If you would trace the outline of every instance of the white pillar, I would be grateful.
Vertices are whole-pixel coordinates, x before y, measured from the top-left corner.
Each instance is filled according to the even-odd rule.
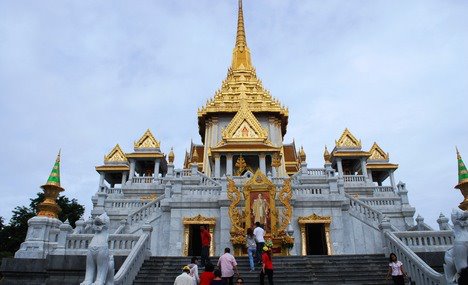
[[[366,158],[362,157],[360,161],[361,163],[361,169],[362,175],[366,177],[366,179],[368,175],[367,173]]]
[[[100,176],[99,186],[102,187],[104,186],[105,173],[103,171],[102,173],[101,171]]]
[[[155,160],[154,173],[153,175],[155,180],[158,179],[159,173],[160,164],[160,160],[159,158]]]
[[[341,158],[337,158],[337,162],[338,174],[340,177],[343,177],[343,173],[342,160]]]
[[[132,159],[131,158],[130,163],[129,179],[132,183],[132,180],[135,174],[135,161],[136,160]]]
[[[391,185],[395,192],[395,185],[394,174],[394,170],[391,170],[389,176],[390,174],[390,181]]]
[[[221,155],[217,154],[215,156],[215,177],[220,177],[220,169],[221,171],[220,162],[220,156]]]
[[[266,173],[266,163],[265,154],[261,153],[263,154],[259,154],[259,163],[260,169],[265,175]]]
[[[227,176],[233,176],[233,160],[232,162],[233,155],[231,154],[227,154],[226,159],[226,172]]]
[[[368,178],[372,183],[373,179],[372,174],[372,170],[369,169],[368,172]]]
[[[127,172],[122,172],[122,179],[121,183],[122,185],[126,183],[125,182],[127,181]]]

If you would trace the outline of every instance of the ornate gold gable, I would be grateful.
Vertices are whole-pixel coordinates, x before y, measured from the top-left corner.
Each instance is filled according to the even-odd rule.
[[[336,147],[341,148],[339,147],[348,148],[362,148],[361,141],[359,140],[346,128],[340,138],[336,141],[335,140]]]
[[[382,148],[375,142],[374,143],[369,152],[370,152],[371,156],[370,155],[369,160],[385,161],[389,161],[389,154],[384,152]]]
[[[329,216],[320,216],[314,213],[309,216],[305,216],[301,217],[298,218],[298,222],[299,224],[316,223],[331,223],[331,217]]]
[[[199,214],[199,215],[192,217],[184,217],[183,219],[183,223],[184,225],[197,224],[203,225],[204,224],[211,225],[215,225],[216,223],[216,218],[214,217],[206,217]]]
[[[258,141],[265,142],[268,137],[268,133],[261,125],[257,119],[254,115],[249,109],[245,100],[242,100],[241,107],[234,117],[228,125],[222,132],[223,140],[228,141]]]
[[[105,157],[104,155],[104,163],[110,163],[108,162],[115,163],[119,163],[119,162],[123,163],[127,163],[128,161],[124,153],[118,143]]]
[[[135,150],[138,149],[159,148],[160,148],[160,142],[157,140],[149,129],[147,129],[147,130],[139,140],[134,143],[134,146]]]

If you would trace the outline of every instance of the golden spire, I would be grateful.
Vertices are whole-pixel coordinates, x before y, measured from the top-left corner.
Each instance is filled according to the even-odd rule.
[[[197,149],[194,145],[192,155],[192,163],[198,163],[199,158],[198,154]]]
[[[323,153],[325,163],[331,163],[331,159],[330,161],[331,156],[327,148],[327,146],[325,146],[324,153],[324,155]]]
[[[458,181],[459,183],[454,187],[458,189],[459,189],[464,197],[464,202],[460,203],[459,208],[467,212],[468,208],[468,171],[457,148],[456,149],[457,154],[458,170],[458,174],[459,178]]]
[[[306,154],[303,148],[303,147],[302,145],[299,153],[300,160],[301,162],[305,162],[306,160]]]
[[[175,156],[173,151],[173,147],[171,147],[171,149],[168,155],[168,159],[170,164],[172,164],[174,162]]]
[[[251,57],[250,56],[250,51],[247,46],[246,35],[245,30],[243,13],[242,4],[242,0],[239,0],[238,17],[238,22],[235,46],[233,52],[232,69],[252,69]]]

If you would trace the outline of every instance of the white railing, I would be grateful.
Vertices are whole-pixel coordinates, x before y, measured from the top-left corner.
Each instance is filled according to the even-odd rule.
[[[191,169],[176,169],[178,170],[174,170],[174,177],[179,178],[185,177],[192,176],[192,172]]]
[[[201,185],[212,186],[217,186],[221,187],[221,184],[218,182],[209,177],[203,173],[199,171],[197,171],[197,173],[201,178]]]
[[[183,195],[192,196],[219,196],[221,192],[221,187],[192,187],[194,186],[191,187],[182,191]]]
[[[302,186],[293,186],[293,188],[292,190],[294,195],[298,196],[307,195],[321,195],[330,193],[328,188],[312,187],[304,186],[300,185]]]
[[[383,193],[394,192],[394,190],[392,186],[373,186],[372,189],[374,193]]]
[[[139,238],[139,235],[123,234],[110,234],[108,242],[109,249],[113,254],[118,255],[128,255],[135,245]],[[86,255],[88,247],[94,235],[92,234],[69,234],[66,239],[65,248],[68,254],[82,255]]]
[[[116,274],[114,278],[114,285],[131,285],[139,271],[145,259],[147,259],[150,254],[149,249],[150,248],[151,236],[150,231],[144,231],[142,235],[141,235],[130,253],[125,260],[125,261]]]
[[[110,205],[111,209],[114,208],[137,208],[142,207],[150,202],[151,201],[137,200],[130,200],[130,201],[122,199],[123,200],[107,200],[106,203],[106,207],[108,207],[107,205]]]
[[[133,177],[132,179],[132,183],[139,184],[144,184],[153,183],[154,179],[152,176],[147,176],[149,177]]]
[[[428,265],[414,252],[407,246],[393,233],[387,230],[384,234],[388,253],[392,252],[396,254],[398,259],[402,262],[405,269],[408,273],[411,278],[416,284],[433,285],[442,285],[446,284],[444,275],[439,273],[434,270]]]
[[[312,176],[327,176],[327,174],[326,169],[322,168],[307,168],[307,175]]]
[[[160,201],[166,196],[163,194],[156,199],[150,202],[139,209],[132,213],[127,216],[127,224],[130,226],[139,223],[146,220],[154,213],[158,210],[160,209]]]
[[[361,201],[353,197],[346,193],[345,194],[346,198],[348,198],[351,211],[350,213],[355,215],[354,216],[367,224],[375,229],[379,230],[379,225],[384,215],[380,212],[367,205]]]
[[[390,206],[399,205],[400,199],[398,198],[387,198],[389,199],[381,198],[364,198],[360,200],[360,201],[370,206]]]
[[[122,189],[120,188],[110,188],[106,186],[102,186],[100,189],[100,193],[101,192],[108,194],[122,194]]]
[[[349,183],[361,182],[365,182],[366,181],[366,177],[362,175],[343,175],[344,182]]]
[[[445,231],[416,231],[394,232],[395,236],[399,238],[402,242],[404,244],[416,252],[424,252],[441,251],[445,251],[452,247],[455,239],[453,232],[454,231],[449,230]]]

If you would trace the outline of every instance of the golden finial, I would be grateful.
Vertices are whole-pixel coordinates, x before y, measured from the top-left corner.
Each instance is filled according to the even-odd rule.
[[[246,36],[244,22],[242,3],[242,0],[239,0],[238,17],[238,22],[235,47],[233,52],[232,69],[244,68],[251,69],[252,67],[250,55],[250,52],[247,46]]]
[[[468,210],[468,171],[457,148],[456,149],[457,154],[458,170],[458,184],[454,187],[458,189],[459,189],[464,197],[464,202],[460,203],[459,208],[463,210]]]
[[[325,163],[331,163],[331,159],[330,161],[331,156],[328,150],[326,145],[325,144],[324,155],[323,153]]]
[[[306,154],[303,148],[303,147],[302,145],[299,153],[300,160],[301,162],[305,162],[306,160]]]
[[[198,163],[199,158],[197,150],[195,146],[193,147],[192,158],[192,163]]]
[[[170,164],[173,164],[175,157],[173,150],[173,147],[171,147],[170,153],[168,155],[168,159]]]
[[[60,185],[60,149],[56,159],[56,160],[50,175],[45,185],[40,186],[44,191],[44,199],[38,206],[38,216],[42,216],[52,218],[58,218],[58,214],[62,211],[56,202],[56,200],[60,192],[65,191]]]

